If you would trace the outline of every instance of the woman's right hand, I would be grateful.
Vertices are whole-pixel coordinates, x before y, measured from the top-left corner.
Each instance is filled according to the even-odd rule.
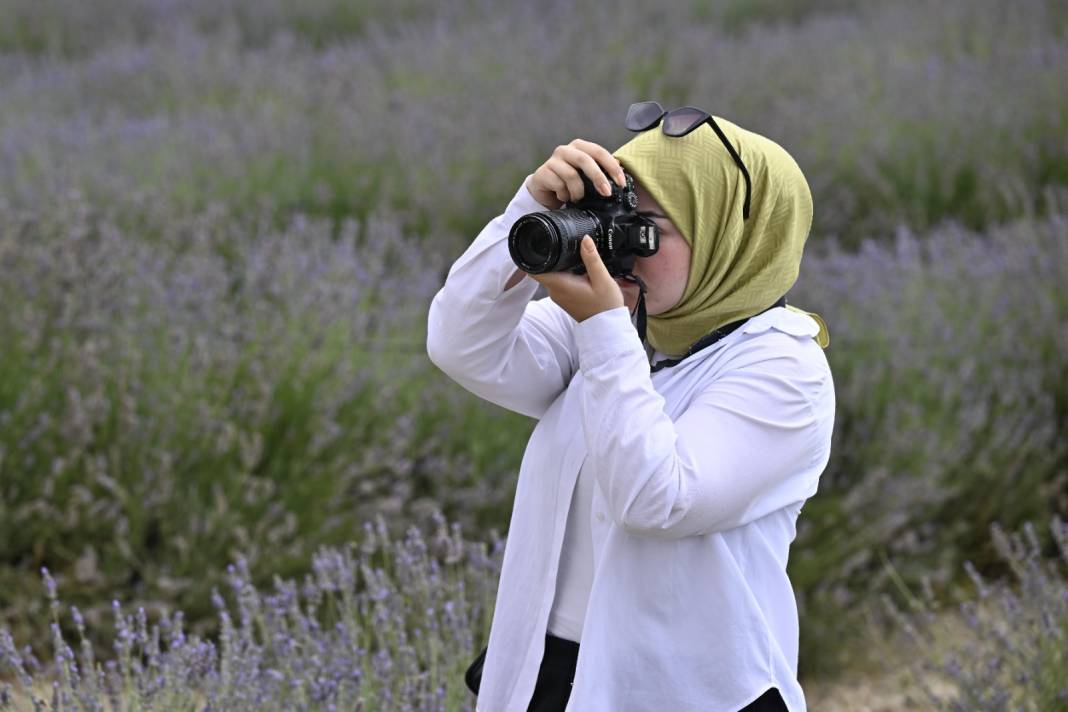
[[[584,188],[578,171],[582,170],[603,196],[611,196],[611,187],[608,182],[609,176],[621,187],[626,186],[622,165],[609,151],[596,143],[577,138],[565,145],[560,145],[554,150],[552,156],[527,179],[527,188],[536,201],[549,209],[559,209],[565,203],[579,201],[583,196]]]

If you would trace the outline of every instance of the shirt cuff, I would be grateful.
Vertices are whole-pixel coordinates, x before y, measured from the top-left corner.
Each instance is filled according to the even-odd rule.
[[[580,357],[580,366],[584,371],[597,366],[605,361],[626,354],[633,353],[648,367],[647,356],[632,322],[628,308],[625,305],[600,312],[575,324],[574,333]]]

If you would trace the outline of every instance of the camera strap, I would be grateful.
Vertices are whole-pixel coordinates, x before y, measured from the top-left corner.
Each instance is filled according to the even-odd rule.
[[[636,282],[639,286],[639,295],[636,306],[637,318],[636,328],[642,345],[645,346],[646,328],[646,318],[645,301],[644,297],[646,290],[644,280],[629,272],[620,276],[621,278],[628,281]]]

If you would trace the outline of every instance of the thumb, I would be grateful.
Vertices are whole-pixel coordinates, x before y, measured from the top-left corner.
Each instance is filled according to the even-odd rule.
[[[589,275],[590,281],[594,283],[612,282],[612,279],[597,250],[593,239],[586,235],[583,239],[581,246],[581,253],[583,261]]]

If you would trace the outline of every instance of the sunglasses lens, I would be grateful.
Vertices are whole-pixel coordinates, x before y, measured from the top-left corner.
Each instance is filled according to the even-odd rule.
[[[633,103],[628,110],[625,126],[628,130],[635,131],[644,131],[656,125],[656,124],[664,114],[664,110],[658,102],[652,101]]]
[[[664,120],[663,130],[665,134],[676,137],[684,135],[694,129],[708,117],[708,113],[694,107],[682,107],[671,112]]]

